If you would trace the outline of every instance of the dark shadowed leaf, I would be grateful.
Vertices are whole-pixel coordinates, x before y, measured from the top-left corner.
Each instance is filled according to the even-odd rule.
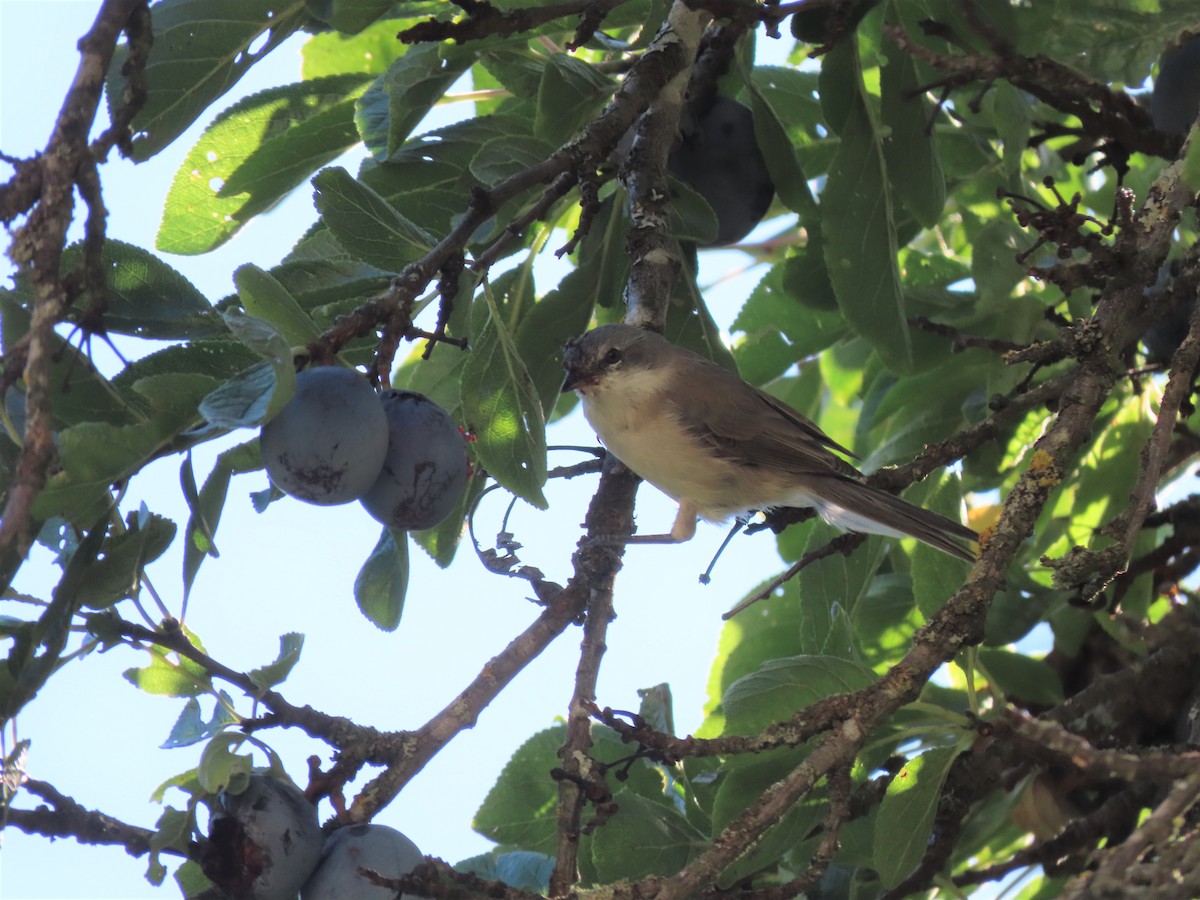
[[[382,160],[390,159],[409,137],[416,126],[449,87],[475,60],[475,50],[447,44],[430,43],[413,46],[391,64],[387,72],[375,82],[358,101],[355,119],[362,140],[375,158]]]
[[[933,107],[920,90],[922,84],[914,58],[905,52],[888,54],[887,63],[881,76],[881,109],[882,123],[890,132],[882,144],[889,184],[908,211],[922,226],[931,227],[939,221],[946,200],[946,184],[932,130]]]
[[[555,53],[545,64],[539,86],[534,131],[537,136],[557,146],[567,140],[598,112],[614,91],[617,84],[596,68],[575,57],[562,53]]]
[[[862,75],[852,43],[841,43],[827,55],[822,71],[822,85],[835,79],[854,85],[841,134],[841,141],[820,200],[826,263],[840,309],[852,329],[871,343],[889,368],[904,373],[912,368],[912,357],[899,270],[896,261],[898,245],[893,219],[894,211],[878,132],[862,91]]]
[[[313,180],[316,204],[326,223],[346,251],[356,257],[386,270],[397,271],[427,252],[435,243],[433,237],[405,217],[385,199],[341,168],[333,167],[320,172]]]
[[[756,671],[734,682],[725,692],[722,702],[726,719],[726,733],[753,735],[771,722],[787,720],[799,710],[825,697],[860,689],[874,682],[875,676],[871,670],[852,660],[831,656],[795,656],[769,660]]]
[[[105,271],[107,290],[103,321],[106,331],[155,339],[202,339],[228,334],[219,314],[199,291],[181,274],[154,255],[139,247],[110,239],[105,242],[101,258]],[[80,263],[83,245],[73,244],[64,254],[64,266]]]
[[[592,844],[592,862],[600,879],[609,882],[625,879],[633,880],[648,875],[673,875],[683,868],[692,856],[706,846],[705,837],[690,824],[682,814],[666,802],[656,802],[624,789],[614,798],[618,808],[617,814],[594,833]]]

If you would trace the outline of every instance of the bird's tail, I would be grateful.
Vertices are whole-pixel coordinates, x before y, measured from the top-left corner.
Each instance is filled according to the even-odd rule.
[[[973,545],[980,538],[975,531],[949,518],[914,505],[892,494],[848,478],[836,477],[821,486],[816,502],[817,511],[826,522],[843,530],[897,537],[909,536],[965,561],[974,562],[978,555]]]

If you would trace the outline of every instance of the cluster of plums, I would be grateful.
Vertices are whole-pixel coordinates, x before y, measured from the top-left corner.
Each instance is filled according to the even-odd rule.
[[[742,240],[767,213],[774,195],[774,186],[756,138],[751,110],[744,105],[728,97],[717,95],[704,110],[687,106],[681,118],[682,142],[669,154],[668,167],[670,173],[697,191],[711,207],[718,220],[718,232],[713,246],[733,244]]]
[[[395,892],[372,881],[359,870],[363,867],[391,880],[412,871],[424,856],[403,833],[384,825],[364,824],[341,827],[325,837],[319,824],[316,807],[295,786],[267,775],[253,774],[246,789],[238,794],[221,793],[217,800],[201,862],[206,875],[228,896],[242,900],[333,900],[393,900]]]
[[[1193,36],[1165,51],[1160,59],[1151,97],[1151,112],[1155,128],[1168,133],[1186,135],[1200,114],[1200,36]],[[1169,361],[1186,336],[1194,301],[1185,301],[1165,310],[1141,337],[1149,361],[1164,364]],[[1162,302],[1172,272],[1168,266],[1164,266],[1156,283],[1147,289],[1147,296],[1156,302]]]
[[[281,411],[261,428],[260,445],[265,468],[272,482],[291,497],[319,505],[342,504],[357,500],[379,523],[406,531],[432,528],[448,516],[462,496],[470,472],[465,437],[443,409],[419,393],[401,390],[375,391],[363,375],[346,368],[329,366],[306,369],[297,375],[295,393]]]

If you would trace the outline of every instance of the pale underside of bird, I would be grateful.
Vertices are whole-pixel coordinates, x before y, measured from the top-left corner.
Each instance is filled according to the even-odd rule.
[[[715,522],[781,507],[812,508],[828,523],[843,530],[897,537],[909,536],[959,558],[974,561],[977,533],[964,525],[864,483],[862,473],[836,453],[854,456],[798,411],[709,360],[654,333],[627,325],[603,325],[569,341],[564,349],[564,391],[575,390],[581,398],[584,414],[606,448],[631,470],[679,503],[679,511],[670,533],[632,536],[627,543],[666,543],[687,541],[695,534],[697,518]]]

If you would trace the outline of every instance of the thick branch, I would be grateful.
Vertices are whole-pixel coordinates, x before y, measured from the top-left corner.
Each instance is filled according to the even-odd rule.
[[[25,782],[24,789],[50,804],[31,809],[9,808],[6,813],[7,823],[15,826],[28,834],[54,838],[69,837],[85,844],[122,846],[131,856],[140,857],[149,851],[153,830],[127,824],[98,811],[87,809],[46,782],[30,779]]]
[[[120,34],[137,10],[145,7],[147,0],[105,0],[88,34],[79,41],[81,59],[43,156],[36,161],[41,178],[16,178],[26,199],[29,185],[36,180],[38,189],[37,202],[25,223],[15,231],[9,257],[27,271],[35,297],[24,361],[27,424],[23,443],[0,522],[0,556],[14,547],[23,554],[30,539],[30,518],[33,502],[44,486],[47,472],[55,456],[50,417],[52,388],[50,380],[54,342],[54,326],[61,321],[72,297],[60,270],[67,230],[73,218],[75,185],[82,170],[95,164],[87,140],[103,94],[104,81]],[[12,197],[7,194],[0,198],[0,208],[11,203]]]

